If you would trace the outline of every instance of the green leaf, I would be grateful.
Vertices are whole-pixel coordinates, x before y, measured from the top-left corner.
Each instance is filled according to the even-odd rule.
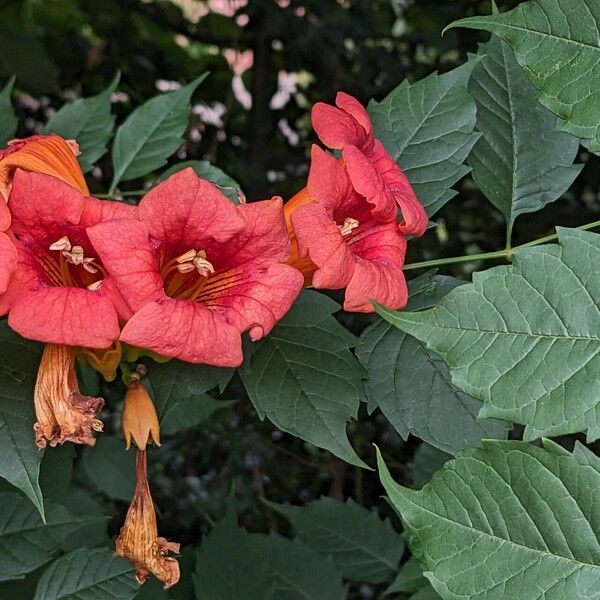
[[[189,115],[189,103],[194,92],[208,74],[204,74],[181,89],[152,98],[134,111],[118,129],[115,138],[112,153],[114,175],[110,191],[111,195],[120,181],[128,180],[143,176],[164,165],[167,158],[177,150],[188,123]]]
[[[195,365],[176,360],[171,360],[165,363],[151,363],[148,369],[149,377],[154,395],[154,401],[161,426],[169,413],[181,402],[202,401],[207,392],[217,387],[222,391],[226,387],[234,373],[234,369],[216,367],[205,365]]]
[[[0,147],[5,147],[8,141],[13,138],[17,130],[18,124],[18,119],[16,115],[12,104],[11,97],[12,92],[15,81],[14,75],[0,92]]]
[[[406,440],[410,433],[445,452],[455,454],[463,449],[479,445],[483,438],[505,438],[509,427],[507,423],[491,420],[478,421],[478,415],[482,402],[452,385],[450,372],[442,360],[422,342],[399,330],[389,323],[380,319],[364,331],[356,351],[361,364],[366,368],[369,375],[365,387],[370,409],[377,405],[399,434]]]
[[[139,586],[135,580],[133,564],[122,558],[114,557],[111,550],[102,548],[94,550],[84,549],[77,550],[58,559],[46,570],[39,581],[34,600],[94,600],[102,598],[109,598],[113,600],[132,600],[139,591]]]
[[[378,312],[393,325],[416,337],[441,356],[449,367],[454,385],[485,402],[479,418],[493,417],[526,425],[524,437],[529,440],[542,436],[560,435],[587,430],[589,440],[600,438],[600,384],[597,375],[600,364],[600,307],[597,300],[600,292],[600,235],[579,230],[558,228],[559,244],[524,248],[515,253],[513,264],[475,273],[472,284],[459,287],[446,296],[436,307],[419,313],[395,312],[379,307]]]
[[[44,514],[42,494],[39,483],[40,464],[43,454],[36,446],[33,430],[35,419],[33,404],[33,390],[38,365],[41,358],[41,349],[40,345],[22,338],[10,330],[6,321],[0,323],[0,345],[2,352],[0,359],[0,475],[25,494],[34,504],[42,516]]]
[[[452,455],[446,453],[427,443],[422,443],[416,448],[412,463],[409,464],[412,478],[412,484],[414,488],[419,489],[429,482],[434,473],[443,467],[448,460],[452,459]]]
[[[249,533],[235,524],[235,515],[229,514],[224,520],[216,525],[198,550],[196,572],[194,579],[197,600],[307,600],[345,600],[347,595],[340,576],[330,559],[326,559],[296,540],[290,540],[273,533],[269,536]]]
[[[414,600],[420,598],[423,600],[428,597],[435,598],[440,598],[423,575],[423,570],[415,558],[411,557],[402,567],[394,581],[385,591],[383,596],[393,595],[403,593],[412,594],[409,600]]]
[[[233,203],[238,204],[240,203],[241,186],[237,182],[224,172],[207,161],[200,161],[192,160],[178,163],[173,166],[162,173],[157,182],[163,181],[174,174],[186,168],[192,168],[198,176],[211,182],[220,189],[222,193],[230,199]]]
[[[47,523],[43,522],[37,510],[30,501],[19,494],[8,492],[0,493],[0,581],[23,578],[25,574],[33,571],[51,559],[59,549],[62,542],[72,532],[95,518],[74,516],[61,505],[49,504],[46,511]]]
[[[388,582],[396,571],[404,549],[404,543],[388,521],[380,519],[377,513],[364,508],[351,499],[344,503],[338,502],[327,496],[301,507],[265,502],[270,507],[291,521],[296,537],[316,552],[325,556],[331,556],[335,565],[345,578],[352,581],[375,583]]]
[[[116,90],[120,80],[120,73],[118,73],[106,89],[94,96],[87,98],[81,98],[64,106],[53,116],[49,120],[44,130],[45,134],[55,133],[67,139],[74,139],[78,142],[81,152],[78,158],[81,167],[84,172],[89,171],[93,165],[107,150],[106,146],[112,135],[116,118],[111,112],[111,95]]]
[[[49,447],[45,449],[40,469],[40,474],[39,481],[43,493],[44,499],[57,502],[61,502],[66,493],[71,481],[73,469],[73,461],[76,455],[73,443],[55,447]]]
[[[119,436],[104,435],[97,438],[97,444],[93,447],[85,447],[82,452],[80,464],[83,471],[94,488],[104,493],[111,498],[127,501],[131,500],[135,485],[135,450],[126,451],[124,440]]]
[[[356,338],[335,320],[331,313],[339,310],[340,306],[322,294],[306,290],[300,296],[290,311],[267,338],[258,343],[240,370],[243,383],[261,419],[267,418],[280,429],[330,451],[351,464],[365,466],[347,440],[346,423],[352,418],[356,418],[362,393],[363,370],[348,348],[356,345]]]
[[[504,39],[514,50],[519,64],[525,68],[531,80],[540,93],[539,101],[562,119],[560,129],[581,138],[592,138],[591,151],[600,151],[600,122],[597,117],[600,112],[600,4],[593,0],[536,0],[522,3],[510,12],[481,17],[471,17],[456,21],[448,27],[463,27],[486,30]]]
[[[474,101],[467,90],[467,84],[476,61],[469,62],[443,75],[434,74],[412,84],[405,80],[381,102],[371,102],[368,106],[375,133],[407,176],[430,217],[457,194],[450,188],[470,170],[463,164],[480,134],[474,131],[476,120],[476,109]]]
[[[573,165],[579,146],[579,141],[570,135],[556,131],[557,118],[537,102],[537,91],[517,62],[511,49],[497,37],[492,37],[491,41],[480,48],[481,63],[474,69],[469,85],[469,90],[475,99],[477,107],[477,129],[483,134],[475,145],[468,159],[475,182],[491,203],[501,211],[507,222],[509,239],[516,219],[520,214],[534,212],[560,197],[570,186],[581,170],[582,165]]]
[[[442,598],[450,600],[525,598],[566,599],[577,598],[600,599],[600,544],[596,533],[600,530],[600,512],[596,496],[589,493],[600,486],[600,473],[572,455],[550,451],[522,442],[485,441],[483,450],[467,451],[452,461],[420,492],[404,488],[393,481],[380,454],[378,458],[380,477],[390,501],[402,516],[411,549],[419,561],[427,565],[425,575]]]
[[[216,400],[208,394],[202,394],[199,396],[193,396],[183,400],[172,407],[164,416],[161,422],[161,434],[173,434],[184,429],[196,426],[208,420],[214,414],[218,411],[235,404],[235,401],[228,401]]]

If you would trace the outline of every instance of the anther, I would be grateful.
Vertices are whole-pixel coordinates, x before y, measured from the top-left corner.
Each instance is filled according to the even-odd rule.
[[[214,273],[215,271],[214,267],[211,262],[207,260],[207,256],[205,251],[201,250],[196,255],[192,262],[192,263],[196,268],[201,275],[206,277],[207,276]]]
[[[72,247],[70,240],[67,236],[64,236],[49,246],[50,251],[70,251]]]
[[[360,225],[359,221],[353,218],[347,217],[344,221],[343,225],[338,225],[338,227],[342,236],[347,236],[355,229]]]
[[[193,248],[180,256],[176,258],[176,262],[180,264],[185,263],[191,262],[196,256],[197,252]]]
[[[95,291],[99,290],[102,285],[102,280],[99,280],[87,286],[87,289],[90,291]]]

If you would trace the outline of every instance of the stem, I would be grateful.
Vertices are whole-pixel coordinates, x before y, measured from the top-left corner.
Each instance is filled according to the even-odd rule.
[[[483,260],[488,260],[511,257],[513,253],[521,248],[533,247],[542,244],[556,240],[559,234],[553,234],[515,247],[497,251],[463,256],[431,260],[408,264],[404,266],[404,270],[413,270],[438,266]],[[577,227],[580,230],[589,230],[600,226],[600,220]]]

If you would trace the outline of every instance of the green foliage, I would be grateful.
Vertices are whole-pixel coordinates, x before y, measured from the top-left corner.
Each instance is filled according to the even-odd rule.
[[[208,420],[217,412],[235,404],[235,401],[228,401],[216,400],[211,396],[207,394],[202,394],[185,398],[170,408],[164,415],[161,422],[161,434],[173,434],[184,429],[196,426]]]
[[[558,435],[587,430],[589,439],[594,440],[600,436],[597,380],[594,375],[600,338],[595,324],[599,310],[595,298],[600,282],[596,265],[600,259],[600,234],[560,228],[558,232],[560,245],[550,245],[518,250],[511,267],[498,267],[474,274],[473,284],[462,286],[450,293],[434,308],[418,313],[397,313],[378,307],[380,314],[392,324],[420,340],[441,356],[448,365],[455,385],[485,402],[479,417],[494,417],[526,425],[525,439],[531,440],[544,435]]]
[[[541,596],[551,598],[599,598],[600,550],[596,533],[600,525],[596,501],[587,493],[600,485],[599,459],[579,444],[572,455],[550,443],[545,450],[522,442],[485,442],[484,449],[467,451],[451,462],[421,492],[404,488],[393,481],[382,458],[378,456],[380,476],[390,501],[402,516],[411,548],[418,559],[426,565],[426,576],[442,598],[533,598]]]
[[[18,124],[18,120],[13,108],[11,97],[15,81],[15,77],[13,76],[0,92],[0,146],[4,147],[9,140],[15,136]]]
[[[328,450],[352,464],[365,466],[352,448],[346,436],[346,424],[352,418],[356,418],[360,400],[363,394],[363,371],[349,349],[357,344],[355,338],[330,315],[340,309],[338,304],[321,294],[307,290],[298,299],[290,311],[271,333],[253,349],[240,371],[246,389],[260,417],[266,417],[279,428]]]
[[[33,600],[91,600],[97,598],[111,598],[111,600],[132,600],[139,591],[139,585],[135,582],[133,565],[124,559],[115,557],[109,549],[97,549],[93,550],[81,549],[65,555],[54,562],[43,574],[39,581],[35,595]]]
[[[396,570],[404,548],[403,542],[388,520],[382,521],[376,513],[362,507],[350,499],[343,503],[324,497],[303,507],[291,506],[268,503],[269,506],[288,519],[292,525],[297,538],[318,553],[332,558],[335,565],[345,578],[352,581],[379,583],[388,581]]]
[[[189,104],[194,91],[206,77],[205,73],[181,89],[151,99],[134,111],[118,129],[113,143],[112,158],[114,172],[111,187],[111,194],[120,181],[133,179],[147,174],[165,164],[167,159],[182,142],[182,136],[187,126],[189,118]]]
[[[2,351],[0,358],[0,457],[0,476],[25,493],[34,504],[43,517],[44,513],[42,494],[39,483],[40,464],[43,454],[36,446],[33,432],[34,414],[32,401],[34,380],[41,354],[40,345],[24,340],[10,330],[5,322],[0,322],[0,347]]]
[[[410,600],[425,600],[425,598],[440,598],[430,585],[427,579],[424,577],[422,569],[415,558],[411,557],[402,567],[394,581],[385,591],[384,596],[392,595],[402,593],[409,595]]]
[[[82,98],[64,106],[48,120],[44,132],[57,134],[67,139],[73,139],[78,142],[81,154],[77,157],[84,173],[90,170],[94,164],[107,150],[106,145],[112,136],[116,117],[111,113],[111,96],[117,88],[121,76],[118,72],[114,79],[105,90],[94,96],[87,98]]]
[[[468,87],[477,104],[477,128],[482,135],[473,148],[468,161],[473,168],[472,175],[475,182],[488,199],[501,211],[507,222],[509,241],[515,220],[520,214],[534,212],[556,199],[569,188],[581,170],[582,165],[572,165],[580,145],[576,138],[555,130],[558,120],[536,101],[537,92],[516,60],[510,48],[498,38],[492,37],[491,41],[480,47],[481,61],[474,70]]]
[[[518,63],[525,68],[530,78],[540,93],[539,101],[562,119],[560,129],[578,137],[591,139],[590,146],[591,151],[600,151],[600,125],[597,117],[600,110],[600,5],[596,2],[588,0],[536,0],[522,3],[512,11],[483,17],[471,17],[454,22],[449,27],[466,27],[486,30],[499,36],[514,48]]]
[[[242,597],[249,600],[301,600],[307,598],[314,600],[345,600],[346,594],[342,580],[331,559],[326,559],[297,540],[290,540],[276,534],[265,535],[249,533],[236,525],[234,515],[229,513],[226,518],[213,529],[198,551],[196,571],[194,577],[197,600],[238,600]]]
[[[380,103],[370,102],[369,112],[373,122],[375,133],[408,177],[418,197],[431,217],[457,193],[451,187],[470,170],[463,163],[480,135],[474,130],[476,122],[476,109],[474,100],[468,92],[467,85],[476,61],[472,61],[443,75],[434,74],[413,84],[405,80]]]

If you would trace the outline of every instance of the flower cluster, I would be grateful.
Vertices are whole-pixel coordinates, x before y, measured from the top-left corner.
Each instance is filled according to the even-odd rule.
[[[77,160],[78,144],[55,136],[37,136],[12,142],[0,155],[0,314],[8,316],[8,325],[22,336],[45,344],[34,394],[36,412],[35,439],[39,448],[70,442],[94,445],[94,432],[103,431],[99,417],[104,401],[80,394],[75,371],[76,356],[81,356],[108,379],[114,378],[124,349],[221,367],[236,367],[242,363],[242,336],[246,331],[253,342],[267,335],[290,308],[303,286],[345,290],[345,310],[372,312],[371,299],[396,309],[406,305],[407,291],[402,270],[408,236],[422,235],[428,219],[404,174],[374,136],[367,111],[353,98],[340,93],[335,107],[317,103],[311,116],[316,133],[327,147],[340,153],[338,158],[314,145],[307,186],[284,206],[281,197],[235,205],[212,184],[200,178],[188,167],[155,186],[137,205],[91,197]],[[123,430],[128,448],[133,441],[138,451],[136,492],[117,543],[117,554],[129,557],[135,564],[140,583],[152,572],[169,587],[179,579],[178,563],[166,553],[179,547],[159,537],[146,471],[146,444],[160,444],[159,419],[139,373],[132,373],[124,405]]]

